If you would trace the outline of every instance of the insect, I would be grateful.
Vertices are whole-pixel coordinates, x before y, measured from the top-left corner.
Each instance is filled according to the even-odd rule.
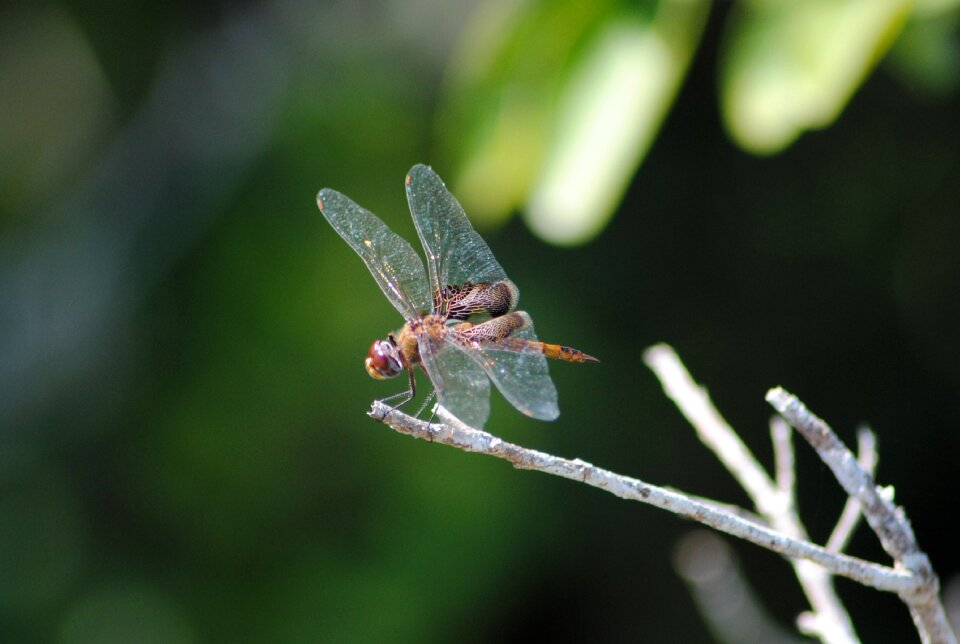
[[[598,362],[596,358],[570,347],[539,342],[528,313],[514,310],[520,294],[481,237],[473,229],[461,205],[429,166],[415,165],[405,179],[408,204],[425,253],[427,270],[414,248],[371,213],[333,189],[322,189],[316,198],[320,210],[339,235],[357,252],[390,302],[406,320],[401,330],[373,343],[364,364],[371,377],[385,380],[407,372],[409,388],[383,401],[397,401],[393,410],[413,399],[416,391],[414,367],[419,364],[429,378],[440,404],[466,424],[481,429],[490,414],[489,385],[491,381],[517,410],[536,419],[553,420],[559,416],[557,393],[548,372],[547,357],[570,362]]]

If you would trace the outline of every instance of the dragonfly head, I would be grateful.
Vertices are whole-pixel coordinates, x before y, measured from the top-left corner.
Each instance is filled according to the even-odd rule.
[[[369,376],[379,380],[393,378],[399,375],[403,370],[403,363],[400,356],[400,350],[391,337],[386,340],[376,340],[371,346],[364,364]]]

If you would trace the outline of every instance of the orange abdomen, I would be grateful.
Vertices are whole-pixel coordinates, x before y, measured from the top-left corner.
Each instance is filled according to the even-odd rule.
[[[599,362],[599,360],[579,350],[569,347],[555,344],[541,343],[542,349],[545,356],[549,358],[575,363],[590,362]]]

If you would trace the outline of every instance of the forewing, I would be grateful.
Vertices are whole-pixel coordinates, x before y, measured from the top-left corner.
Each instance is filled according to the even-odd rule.
[[[489,377],[504,396],[515,408],[526,415],[543,420],[555,420],[559,415],[557,391],[549,375],[547,361],[539,345],[530,316],[525,312],[520,311],[510,314],[522,317],[524,323],[505,340],[473,340],[455,333],[450,334],[451,339],[471,348],[467,352]],[[482,337],[482,325],[476,325],[475,336]],[[495,318],[483,324],[497,324],[500,318]]]
[[[317,196],[317,203],[324,216],[342,238],[354,249],[364,262],[386,296],[406,320],[430,310],[432,297],[422,261],[410,244],[392,231],[377,217],[337,191],[323,188]]]
[[[447,189],[444,183],[430,167],[418,164],[411,169],[406,182],[407,198],[414,222],[425,251],[432,289],[436,292],[449,285],[461,285],[469,281],[475,284],[485,282],[495,282],[508,278],[482,238],[475,232],[459,202]]]
[[[483,370],[465,353],[458,347],[439,338],[434,338],[424,335],[419,338],[421,359],[436,392],[440,404],[455,416],[471,427],[482,429],[489,416],[490,408],[489,380]]]

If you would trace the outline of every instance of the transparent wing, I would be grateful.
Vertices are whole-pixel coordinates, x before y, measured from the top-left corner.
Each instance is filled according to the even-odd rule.
[[[463,349],[489,377],[504,396],[516,409],[528,416],[543,420],[555,420],[559,415],[557,391],[549,375],[547,362],[536,336],[531,318],[526,312],[521,311],[510,314],[522,320],[522,324],[511,333],[510,337],[499,339],[484,339],[484,325],[498,325],[501,318],[495,318],[472,328],[471,333],[463,334],[453,332],[446,334],[449,342],[463,345]]]
[[[490,408],[489,380],[483,370],[459,347],[445,341],[441,338],[434,338],[425,334],[418,337],[422,363],[433,385],[440,404],[466,424],[481,430],[489,416]]]
[[[413,167],[407,177],[406,184],[407,198],[414,222],[426,254],[428,271],[433,292],[442,292],[442,288],[449,285],[461,285],[467,282],[478,283],[505,280],[507,276],[484,241],[473,229],[461,205],[447,189],[444,183],[430,167],[418,164]]]
[[[406,320],[431,310],[432,297],[422,261],[409,243],[389,229],[380,219],[339,192],[329,189],[322,189],[317,196],[317,202],[322,214],[344,240],[354,249],[364,262],[385,295]]]

